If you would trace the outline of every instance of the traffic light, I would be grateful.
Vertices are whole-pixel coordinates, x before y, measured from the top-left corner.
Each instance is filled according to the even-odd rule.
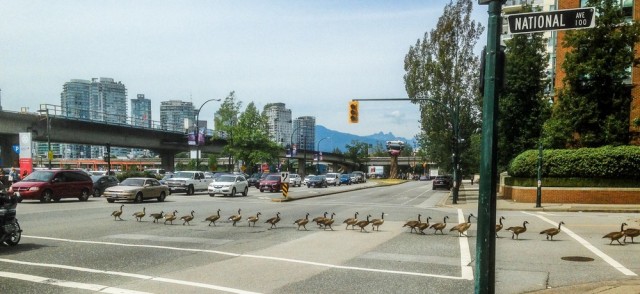
[[[353,100],[349,102],[349,120],[348,118],[349,123],[358,123],[359,119],[359,102],[357,101],[353,101]]]

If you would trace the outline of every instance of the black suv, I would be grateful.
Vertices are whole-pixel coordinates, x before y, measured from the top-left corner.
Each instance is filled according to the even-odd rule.
[[[441,176],[436,176],[432,183],[432,189],[435,190],[438,188],[445,188],[449,190],[452,188],[453,180],[451,176],[445,175],[439,175]]]

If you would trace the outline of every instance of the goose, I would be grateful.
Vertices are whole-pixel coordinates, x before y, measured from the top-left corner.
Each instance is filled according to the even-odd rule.
[[[328,212],[324,212],[324,216],[318,216],[311,221],[316,222],[316,224],[320,227],[318,228],[322,228],[323,225],[322,224],[323,220],[327,218],[327,216]]]
[[[442,235],[444,235],[443,230],[446,226],[447,225],[446,220],[447,218],[448,220],[448,216],[445,216],[442,223],[436,223],[430,226],[430,228],[434,229],[434,234],[437,234],[437,231],[440,231]]]
[[[620,231],[616,231],[608,233],[607,235],[603,236],[603,238],[609,238],[611,239],[610,246],[614,240],[618,242],[620,245],[624,245],[618,240],[624,236],[624,226],[628,225],[626,223],[622,223],[621,226]]]
[[[123,212],[123,209],[124,205],[121,205],[120,209],[118,210],[113,211],[111,215],[112,216],[114,216],[114,220],[120,219],[120,221],[121,219],[122,221],[121,216]]]
[[[526,232],[527,228],[526,229],[526,224],[529,224],[528,221],[524,221],[522,227],[518,226],[510,227],[505,230],[512,232],[512,239],[519,239],[519,234]]]
[[[233,215],[228,218],[228,220],[233,222],[233,226],[236,226],[236,223],[241,220],[242,216],[241,213],[241,209],[238,209],[238,213],[237,215]]]
[[[361,228],[361,233],[364,229],[364,232],[369,232],[364,228],[370,224],[370,220],[371,215],[370,214],[368,214],[366,220],[359,221],[355,224]]]
[[[410,227],[411,229],[410,233],[413,233],[414,229],[415,231],[416,226],[420,224],[421,222],[421,214],[418,214],[418,220],[412,220],[407,222],[402,226],[405,227]],[[416,232],[417,234],[417,231]]]
[[[325,231],[328,227],[329,228],[333,231],[332,224],[333,224],[335,220],[334,219],[335,213],[332,213],[331,216],[331,218],[325,218],[322,222],[322,226],[323,224]]]
[[[539,233],[542,234],[546,234],[546,239],[549,240],[553,240],[553,236],[554,236],[560,233],[561,229],[561,225],[565,224],[562,220],[558,225],[558,226],[556,229],[555,227],[544,230]]]
[[[162,219],[163,217],[163,213],[165,212],[161,211],[160,213],[150,213],[152,214],[148,215],[154,219],[153,222],[155,223],[159,221],[159,219]]]
[[[190,215],[186,215],[181,217],[180,219],[184,221],[183,224],[183,225],[187,224],[190,225],[190,221],[194,219],[194,211],[192,210]]]
[[[218,209],[217,212],[217,214],[213,215],[210,216],[205,219],[205,221],[209,221],[209,227],[211,224],[215,224],[213,225],[216,226],[215,223],[220,217],[220,213],[221,209]]]
[[[276,225],[281,219],[280,216],[280,212],[277,212],[276,216],[269,219],[264,223],[270,223],[271,225],[270,229],[275,228],[277,228]]]
[[[474,217],[475,217],[471,212],[468,217],[468,218],[467,222],[461,223],[451,228],[450,231],[454,231],[455,230],[459,232],[459,237],[463,236],[468,236],[468,235],[464,233],[470,228],[471,224],[471,218]]]
[[[355,225],[358,221],[357,217],[359,213],[357,212],[355,212],[355,214],[353,218],[348,218],[342,222],[346,224],[345,230],[346,229],[348,229],[348,226],[351,225],[353,230]]]
[[[499,232],[503,227],[502,219],[503,220],[506,218],[503,216],[502,215],[499,219],[499,224],[496,225],[495,234],[496,234],[496,238],[499,238],[498,234],[496,233]]]
[[[626,243],[626,240],[627,236],[631,237],[631,243],[635,243],[634,242],[633,238],[638,236],[639,234],[640,236],[640,229],[632,228],[628,228],[624,230],[625,237],[624,235],[624,241],[622,241]]]
[[[380,219],[375,219],[371,220],[372,230],[375,230],[376,226],[378,231],[379,231],[379,226],[383,224],[384,222],[384,217],[385,213],[383,211]]]
[[[299,225],[298,226],[297,230],[299,230],[301,226],[304,227],[305,230],[307,230],[306,225],[309,221],[308,216],[309,218],[309,213],[306,213],[306,214],[305,218],[296,220],[294,223],[295,224]]]
[[[143,211],[133,213],[132,217],[133,216],[135,216],[137,221],[141,221],[141,220],[146,214],[145,207],[143,207]]]
[[[179,211],[175,210],[171,213],[168,213],[164,215],[165,220],[164,223],[166,226],[166,222],[169,221],[171,224],[172,226],[172,221],[176,219],[176,213]]]
[[[254,227],[255,227],[255,223],[259,220],[259,216],[262,214],[259,212],[254,216],[251,216],[247,218],[248,224],[250,228],[252,222]]]
[[[421,234],[425,235],[424,230],[429,228],[430,224],[429,225],[429,220],[433,218],[427,216],[426,223],[420,223],[420,224],[416,226],[416,229],[420,231]]]

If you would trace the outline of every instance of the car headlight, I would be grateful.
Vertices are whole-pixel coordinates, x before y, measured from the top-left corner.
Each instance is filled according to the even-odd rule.
[[[31,187],[30,186],[29,191],[35,191],[33,192],[38,191],[39,191],[39,187]]]

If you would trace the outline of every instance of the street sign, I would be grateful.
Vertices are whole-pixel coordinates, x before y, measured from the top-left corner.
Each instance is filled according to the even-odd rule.
[[[595,8],[591,7],[585,8],[569,9],[546,12],[540,12],[513,14],[504,16],[508,22],[508,34],[515,34],[541,32],[546,31],[591,28],[595,27]]]

